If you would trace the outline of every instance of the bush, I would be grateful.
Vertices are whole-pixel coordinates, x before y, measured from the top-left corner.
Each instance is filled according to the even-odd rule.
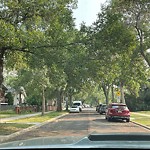
[[[27,104],[31,105],[35,105],[40,106],[42,105],[42,101],[33,97],[27,99]]]
[[[150,105],[150,89],[149,89],[145,92],[144,99],[145,105],[146,103],[149,107]]]
[[[125,96],[126,102],[127,105],[130,111],[141,111],[146,109],[145,105],[144,100],[143,100],[139,97],[137,98],[133,95],[126,94]]]
[[[8,105],[13,105],[13,101],[14,99],[11,92],[8,92],[5,97],[8,101]]]

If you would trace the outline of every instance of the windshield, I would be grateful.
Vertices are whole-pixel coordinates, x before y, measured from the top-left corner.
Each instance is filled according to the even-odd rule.
[[[118,133],[143,134],[149,135],[150,131],[150,31],[150,0],[44,0],[0,0],[0,143],[4,143],[39,138],[49,137],[56,144],[60,142],[59,138],[65,138],[64,142],[69,143],[77,141],[92,134],[114,134]],[[31,142],[33,145],[38,143]]]
[[[82,104],[78,103],[72,103],[75,105],[80,106]]]

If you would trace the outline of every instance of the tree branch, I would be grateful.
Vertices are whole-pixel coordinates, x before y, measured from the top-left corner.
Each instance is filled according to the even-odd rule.
[[[87,41],[86,39],[86,43],[82,41],[68,43],[64,44],[54,45],[43,45],[39,46],[25,47],[16,48],[11,46],[2,47],[1,46],[0,51],[4,51],[2,50],[7,51],[16,51],[28,53],[35,54],[34,52],[29,49],[33,49],[46,48],[54,48],[61,47],[65,47],[73,45],[78,45],[82,44],[86,45],[89,40],[90,40],[92,39],[88,39]]]
[[[7,50],[12,51],[10,50],[14,51],[18,51],[22,52],[33,53],[33,52],[28,50],[28,49],[23,47],[21,48],[13,48],[12,46],[8,46],[6,47],[2,47],[1,46],[0,51],[9,51]]]

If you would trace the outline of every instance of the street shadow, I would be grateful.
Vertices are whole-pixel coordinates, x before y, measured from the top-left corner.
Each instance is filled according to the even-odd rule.
[[[94,119],[91,121],[100,122],[107,122],[107,120],[105,119]]]
[[[69,113],[68,117],[74,116],[78,117],[82,117],[93,116],[100,116],[100,114],[96,113],[89,113],[91,114],[87,113],[83,112],[85,113],[80,112],[82,113]]]
[[[122,123],[126,123],[126,121],[124,120],[119,119],[115,119],[108,121],[105,119],[95,119],[92,121],[99,122],[111,122]]]
[[[112,122],[116,122],[121,123],[125,123],[127,121],[120,119],[113,119],[109,121]]]

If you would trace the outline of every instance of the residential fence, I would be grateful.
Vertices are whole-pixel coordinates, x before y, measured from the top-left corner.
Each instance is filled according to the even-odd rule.
[[[13,105],[0,105],[0,111],[13,110],[15,109],[15,106]]]
[[[40,106],[34,105],[19,105],[21,106],[17,105],[18,106],[12,105],[0,105],[0,111],[14,110],[17,114],[23,113],[26,112],[38,112],[42,111],[42,108]],[[55,106],[50,105],[46,106],[45,110],[48,111],[56,111],[56,106]]]

